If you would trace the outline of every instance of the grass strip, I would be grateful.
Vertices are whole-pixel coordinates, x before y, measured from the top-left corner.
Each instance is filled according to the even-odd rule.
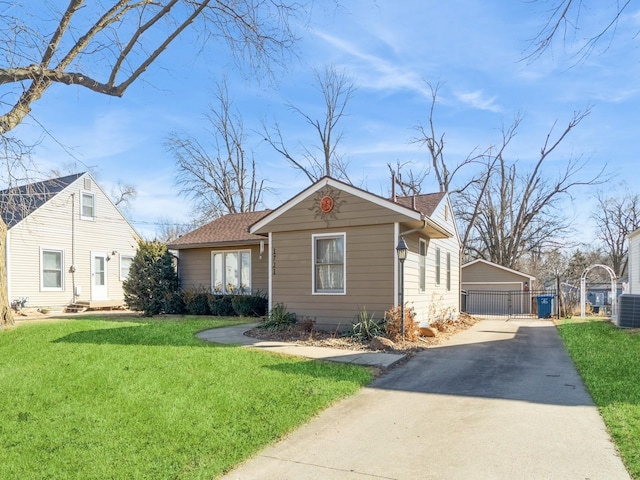
[[[640,332],[631,330],[620,329],[607,321],[592,321],[584,322],[568,320],[560,323],[558,327],[561,336],[587,388],[596,404],[630,474],[636,480],[640,479]]]

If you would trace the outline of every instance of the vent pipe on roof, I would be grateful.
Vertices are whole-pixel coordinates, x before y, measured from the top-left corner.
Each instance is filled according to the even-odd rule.
[[[412,209],[415,210],[416,210],[416,197],[415,193],[412,197]]]
[[[396,176],[395,171],[392,171],[392,187],[391,191],[392,193],[391,198],[394,203],[396,203]]]

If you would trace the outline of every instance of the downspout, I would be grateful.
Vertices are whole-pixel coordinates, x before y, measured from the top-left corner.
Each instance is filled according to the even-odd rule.
[[[11,259],[10,255],[11,237],[11,232],[7,226],[6,240],[5,243],[5,256],[6,274],[7,298],[10,306],[12,301],[11,280]]]
[[[70,270],[72,278],[72,303],[75,303],[77,299],[76,293],[75,274],[76,269],[75,262],[75,193],[71,193],[72,204],[71,229],[71,265]]]
[[[406,235],[412,233],[419,231],[423,229],[427,226],[427,218],[423,216],[422,221],[423,222],[422,226],[403,232],[399,233],[400,238],[401,237]]]
[[[273,254],[274,250],[273,245],[273,235],[271,231],[268,234],[268,308],[269,313],[273,308],[273,270],[274,266],[273,261]]]

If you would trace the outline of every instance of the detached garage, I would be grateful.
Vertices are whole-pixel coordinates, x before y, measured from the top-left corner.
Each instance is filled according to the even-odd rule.
[[[478,259],[461,266],[461,288],[463,292],[462,310],[469,314],[492,315],[528,315],[533,313],[532,304],[533,297],[530,289],[535,277],[525,273],[510,269],[482,259]]]

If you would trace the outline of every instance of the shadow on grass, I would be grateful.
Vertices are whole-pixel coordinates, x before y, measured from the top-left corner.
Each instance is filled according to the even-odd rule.
[[[172,324],[158,322],[153,324],[147,321],[131,326],[81,331],[72,333],[56,339],[53,343],[74,343],[103,345],[101,344],[124,345],[167,346],[216,347],[227,347],[227,345],[208,343],[195,338],[196,331],[187,329],[178,323]]]
[[[309,359],[302,361],[292,361],[266,366],[266,368],[272,370],[287,374],[297,375],[295,376],[304,375],[315,379],[324,378],[334,381],[339,380],[352,381],[356,381],[362,386],[369,384],[373,378],[373,375],[367,367],[358,365],[320,361]],[[362,372],[354,377],[354,371]]]

